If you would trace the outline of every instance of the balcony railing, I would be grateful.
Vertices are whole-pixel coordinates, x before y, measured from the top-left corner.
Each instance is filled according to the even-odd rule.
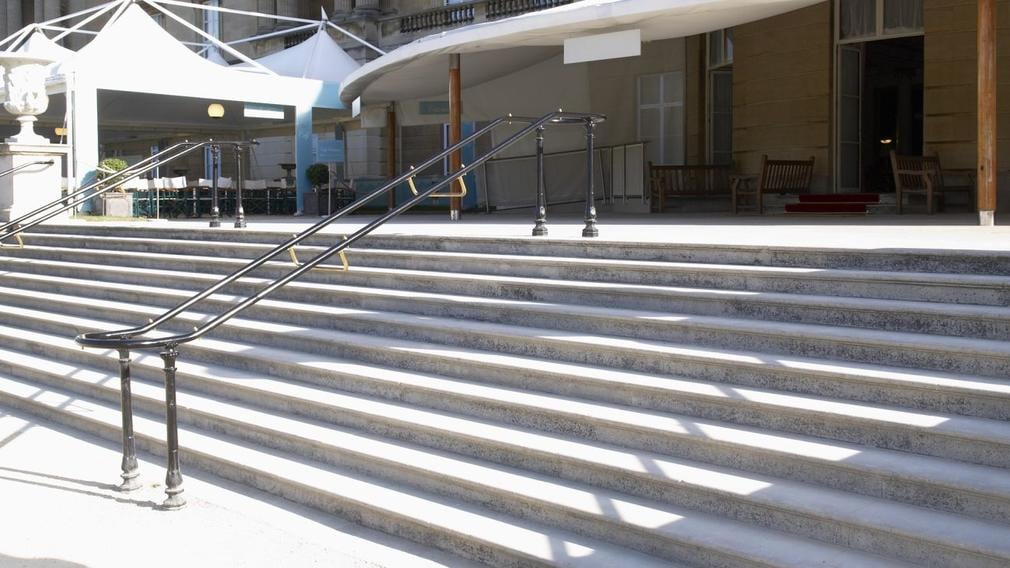
[[[574,0],[487,0],[486,20],[494,20],[514,16],[525,13],[547,9],[572,3]]]
[[[495,20],[569,4],[576,0],[481,0],[464,3],[454,4],[399,17],[399,33],[406,34],[459,26],[477,22]]]

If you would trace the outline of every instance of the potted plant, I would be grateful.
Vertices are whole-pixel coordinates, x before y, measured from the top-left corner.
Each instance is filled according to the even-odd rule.
[[[117,186],[112,190],[101,194],[101,215],[116,217],[133,217],[133,195],[127,192],[121,187]],[[117,158],[105,158],[98,164],[96,176],[98,180],[103,180],[128,167],[127,161]]]

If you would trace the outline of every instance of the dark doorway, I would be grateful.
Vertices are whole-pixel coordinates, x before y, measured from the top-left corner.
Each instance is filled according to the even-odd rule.
[[[862,134],[861,139],[862,185],[864,192],[894,192],[894,185],[890,167],[889,152],[893,150],[900,154],[921,154],[923,149],[923,38],[919,36],[867,42],[864,46],[864,75],[862,99]]]

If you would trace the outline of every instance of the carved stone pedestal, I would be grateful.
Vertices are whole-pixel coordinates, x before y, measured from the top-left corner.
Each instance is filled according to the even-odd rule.
[[[16,167],[38,161],[53,160],[53,165],[33,165],[6,176],[0,178],[0,222],[5,222],[23,215],[60,198],[61,194],[62,166],[68,151],[67,145],[51,144],[36,145],[14,144],[0,144],[0,172]],[[72,214],[68,211],[54,218],[54,220],[65,220]]]

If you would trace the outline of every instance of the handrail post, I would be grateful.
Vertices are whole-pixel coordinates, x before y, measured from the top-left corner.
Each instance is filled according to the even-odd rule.
[[[244,211],[243,200],[243,156],[244,146],[241,144],[235,144],[236,168],[237,168],[236,179],[236,206],[234,228],[246,228],[247,225]]]
[[[594,197],[594,156],[595,120],[590,116],[586,121],[587,176],[585,214],[585,226],[582,232],[582,237],[597,237],[599,232],[596,226],[597,218]]]
[[[121,406],[122,422],[123,456],[121,464],[123,482],[117,488],[123,492],[129,492],[138,489],[140,485],[137,479],[139,475],[139,468],[136,453],[134,432],[133,428],[130,353],[128,349],[122,348],[119,353],[121,388]]]
[[[168,461],[165,492],[168,496],[162,504],[163,508],[173,510],[181,508],[187,503],[182,496],[183,490],[183,480],[180,468],[176,396],[176,360],[179,354],[175,345],[167,345],[160,355],[164,362],[166,401],[167,453]]]
[[[211,178],[211,219],[209,225],[212,228],[219,228],[221,225],[220,216],[218,180],[220,167],[220,146],[216,144],[210,146],[210,150],[212,159]]]
[[[547,207],[545,191],[544,166],[544,126],[539,126],[536,130],[536,164],[537,186],[537,216],[535,220],[535,226],[532,232],[532,236],[545,236],[549,233],[546,224],[546,211]]]

